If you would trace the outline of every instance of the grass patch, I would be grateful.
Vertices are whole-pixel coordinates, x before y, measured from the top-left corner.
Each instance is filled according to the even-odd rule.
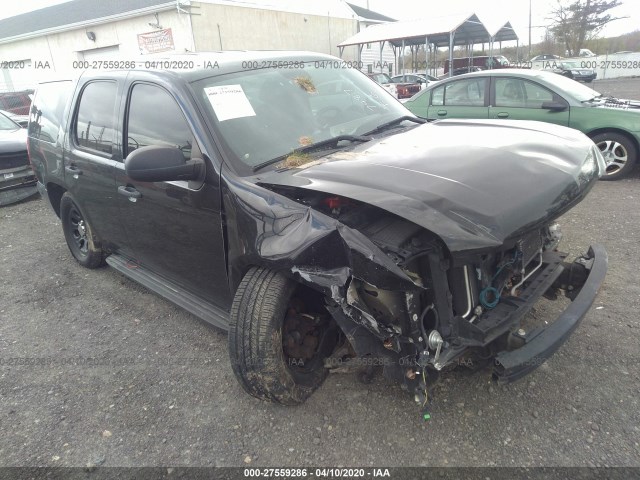
[[[318,92],[311,78],[306,76],[297,76],[299,77],[295,77],[294,82],[298,85],[308,93],[314,93]]]
[[[295,168],[303,165],[311,161],[312,157],[308,154],[299,152],[294,152],[288,156],[279,166],[281,168]]]

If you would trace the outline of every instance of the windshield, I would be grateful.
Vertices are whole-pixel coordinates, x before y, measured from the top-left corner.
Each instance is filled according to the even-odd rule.
[[[598,96],[600,96],[600,93],[590,88],[585,85],[567,77],[553,73],[540,72],[540,76],[544,78],[547,82],[570,95],[579,101],[586,101]]]
[[[325,62],[307,62],[302,69],[266,69],[250,70],[203,79],[192,84],[221,137],[228,151],[246,166],[255,167],[300,148],[342,135],[358,136],[372,130],[382,124],[406,115],[414,116],[379,85],[360,72],[349,68],[323,68]]]
[[[1,113],[0,114],[0,130],[15,130],[19,128],[21,127]]]

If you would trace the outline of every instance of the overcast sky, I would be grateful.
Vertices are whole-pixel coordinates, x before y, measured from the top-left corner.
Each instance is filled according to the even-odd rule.
[[[511,0],[507,1],[485,0],[445,0],[445,2],[424,0],[369,0],[368,4],[370,9],[397,19],[415,19],[459,13],[476,13],[490,30],[499,28],[507,21],[511,22],[522,43],[528,43],[528,30],[529,0]],[[615,36],[637,30],[640,23],[640,0],[622,0],[622,6],[610,11],[613,16],[629,16],[630,18],[618,20],[611,23],[605,28],[600,36]],[[550,24],[548,18],[553,7],[557,5],[557,0],[532,0],[532,44],[540,41],[544,36],[545,26]],[[348,0],[348,1],[366,8],[367,0]]]
[[[507,21],[511,22],[523,44],[528,43],[528,22],[529,0],[511,0],[507,1],[485,0],[447,0],[443,2],[430,0],[349,0],[348,1],[366,8],[368,3],[370,9],[400,20],[422,18],[460,13],[476,13],[490,30],[498,28]],[[605,27],[601,36],[615,36],[637,30],[640,23],[640,0],[622,0],[623,5],[610,12],[616,16],[628,16],[629,18],[618,20]],[[532,0],[532,43],[542,40],[545,31],[544,26],[549,24],[547,17],[558,0]],[[63,2],[65,0],[24,0],[20,2],[3,1],[0,19]],[[323,0],[299,0],[319,2]]]

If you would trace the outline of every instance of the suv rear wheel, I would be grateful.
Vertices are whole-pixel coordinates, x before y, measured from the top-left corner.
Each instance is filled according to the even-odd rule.
[[[90,269],[97,268],[104,265],[104,254],[88,223],[77,205],[68,192],[62,196],[60,206],[60,217],[62,222],[63,230],[68,247],[75,259],[83,266]]]
[[[337,327],[324,308],[319,297],[280,273],[263,268],[251,268],[244,277],[235,295],[231,310],[229,336],[229,350],[233,371],[243,388],[252,396],[286,405],[301,404],[322,384],[328,373],[323,360],[332,353],[337,340]]]

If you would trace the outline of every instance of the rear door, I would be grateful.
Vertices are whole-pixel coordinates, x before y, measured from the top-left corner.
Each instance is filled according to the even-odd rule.
[[[123,132],[124,156],[145,145],[166,145],[180,148],[186,160],[198,158],[205,160],[206,176],[198,181],[139,182],[126,176],[124,163],[118,162],[116,188],[124,225],[134,251],[134,258],[140,265],[222,308],[228,308],[231,298],[227,281],[222,224],[219,175],[203,149],[204,142],[194,133],[197,122],[194,113],[195,109],[184,96],[177,98],[175,89],[149,81],[137,81],[128,85],[123,107]],[[205,131],[200,126],[197,131]]]
[[[495,118],[525,120],[534,120],[568,126],[570,112],[568,103],[562,97],[536,82],[515,77],[501,77],[495,76],[493,80],[492,91],[492,101],[489,110],[489,118]],[[543,104],[556,103],[567,105],[562,111],[543,108]]]
[[[486,119],[488,116],[488,105],[489,81],[488,77],[480,76],[469,77],[447,82],[434,88],[431,92],[431,96],[428,108],[426,118],[432,120],[448,118],[457,118]]]
[[[128,252],[126,238],[120,222],[115,185],[114,166],[122,158],[120,145],[116,134],[119,92],[123,89],[123,76],[117,76],[106,78],[92,78],[83,83],[75,97],[69,137],[66,141],[66,150],[63,162],[65,183],[94,231],[106,247],[113,250]]]

